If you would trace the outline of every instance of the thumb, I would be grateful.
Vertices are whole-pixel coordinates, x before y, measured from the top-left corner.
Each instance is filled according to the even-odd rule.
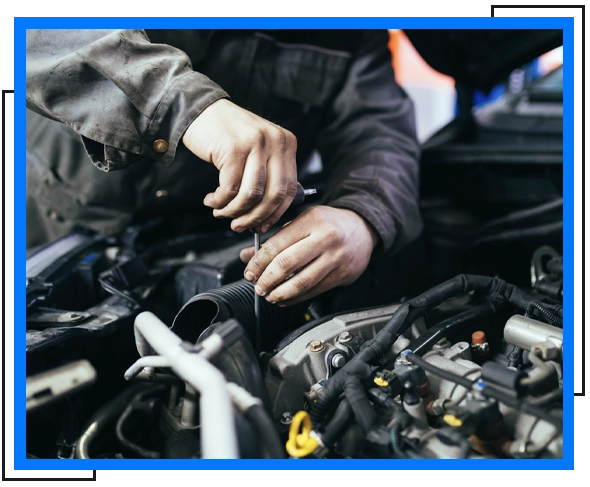
[[[240,254],[240,258],[242,262],[247,264],[251,259],[254,255],[254,247],[250,247],[242,250],[241,250]]]

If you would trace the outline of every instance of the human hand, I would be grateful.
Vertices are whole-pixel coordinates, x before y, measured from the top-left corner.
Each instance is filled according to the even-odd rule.
[[[219,186],[215,192],[207,194],[203,204],[213,209],[213,215],[217,218],[232,218],[231,229],[239,233],[249,228],[257,228],[262,234],[276,223],[290,205],[297,192],[296,149],[296,138],[292,133],[222,98],[207,107],[189,126],[182,139],[185,146],[198,157],[207,162],[213,163],[219,171]]]
[[[255,256],[253,247],[242,250],[240,257],[243,262],[247,264],[244,275],[247,280],[256,282],[255,291],[270,302],[283,306],[289,306],[316,296],[335,287],[348,285],[355,281],[366,269],[378,240],[375,230],[359,215],[351,210],[320,206],[308,209],[266,241]],[[290,279],[286,280],[293,272],[296,272]]]

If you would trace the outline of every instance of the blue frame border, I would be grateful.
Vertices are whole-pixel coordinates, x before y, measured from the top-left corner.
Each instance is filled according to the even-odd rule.
[[[573,447],[573,352],[574,334],[573,324],[574,312],[573,275],[574,239],[573,82],[574,18],[544,18],[422,18],[416,17],[400,18],[376,17],[354,18],[161,18],[111,18],[105,17],[83,18],[57,18],[17,17],[14,24],[15,66],[15,189],[14,197],[15,242],[15,308],[14,379],[15,383],[14,416],[15,431],[14,446],[14,468],[30,470],[247,470],[274,469],[307,470],[384,470],[397,469],[450,470],[458,469],[473,470],[549,470],[574,468]],[[30,29],[164,28],[181,29],[198,28],[248,29],[255,28],[278,28],[390,29],[394,28],[467,29],[562,29],[564,44],[563,138],[564,208],[564,350],[564,394],[563,459],[524,459],[502,460],[498,459],[464,460],[455,459],[329,460],[141,460],[126,459],[120,460],[88,460],[26,459],[26,405],[25,398],[26,364],[25,342],[26,300],[25,294],[26,230],[26,123],[25,30]]]

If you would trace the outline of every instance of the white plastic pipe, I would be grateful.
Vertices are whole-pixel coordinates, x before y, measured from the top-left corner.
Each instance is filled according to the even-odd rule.
[[[172,369],[185,381],[200,392],[200,432],[203,458],[239,458],[238,448],[232,403],[223,374],[203,357],[186,351],[180,346],[183,341],[153,314],[149,312],[143,312],[136,317],[135,324],[135,331],[140,333],[143,337],[156,352],[167,359]]]
[[[171,366],[167,358],[162,356],[157,355],[155,356],[145,356],[139,359],[125,372],[124,376],[126,380],[130,380],[136,376],[145,368],[167,368]]]

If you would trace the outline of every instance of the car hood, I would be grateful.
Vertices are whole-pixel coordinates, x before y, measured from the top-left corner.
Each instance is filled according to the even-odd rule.
[[[435,70],[454,78],[456,82],[467,88],[476,89],[488,92],[512,71],[533,60],[539,56],[563,44],[562,29],[507,29],[473,30],[469,29],[437,30],[409,29],[404,32],[422,57]]]

